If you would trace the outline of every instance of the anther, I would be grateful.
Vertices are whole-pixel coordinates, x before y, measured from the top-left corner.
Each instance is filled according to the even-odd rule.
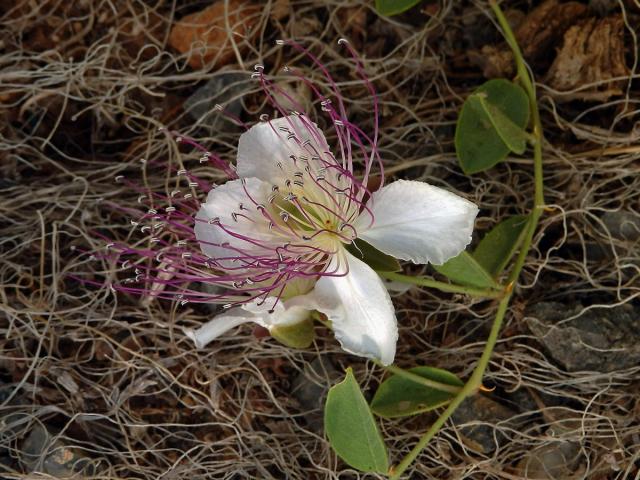
[[[184,195],[184,199],[187,199],[192,198],[193,195],[190,193]]]
[[[187,169],[181,169],[177,171],[177,174],[178,176],[185,175],[187,171],[185,170]]]
[[[165,212],[169,213],[175,211],[176,209],[175,207],[171,206],[165,208]]]
[[[284,40],[280,39],[276,39],[278,40],[275,40],[275,44],[278,45],[283,45],[285,44]]]
[[[190,186],[188,187],[197,187],[198,185],[198,183],[196,182],[190,181],[188,185]]]
[[[155,215],[157,214],[157,210],[156,210],[152,208],[151,208],[149,209],[148,209],[147,213],[150,215]]]
[[[174,190],[170,192],[170,196],[173,198],[174,197],[180,193],[180,190]]]
[[[237,213],[233,212],[232,211],[231,216],[234,222],[235,222],[239,221],[237,219],[238,216]]]
[[[262,122],[264,122],[268,121],[269,117],[269,115],[265,113],[263,114],[261,114],[259,118]]]
[[[214,225],[214,224],[219,225],[220,223],[220,219],[219,217],[215,217],[210,219],[209,219],[208,223]]]
[[[349,44],[348,40],[344,38],[340,38],[338,41],[338,44],[341,45],[345,45]]]
[[[119,175],[115,177],[115,181],[118,182],[119,182],[124,179],[124,176],[123,175]]]
[[[142,200],[146,198],[146,195],[140,195],[137,200],[137,201],[140,205],[142,202]]]
[[[218,104],[215,104],[214,106],[214,110],[220,111],[224,110],[223,109],[222,105]]]

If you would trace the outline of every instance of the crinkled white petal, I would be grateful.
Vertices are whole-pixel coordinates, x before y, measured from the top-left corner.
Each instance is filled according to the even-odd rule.
[[[261,180],[254,178],[247,178],[244,187],[241,180],[230,181],[212,190],[208,194],[206,203],[202,205],[196,216],[194,231],[203,252],[208,256],[215,259],[248,255],[268,254],[270,250],[269,246],[278,240],[268,227],[269,223],[256,208],[255,203],[265,203],[270,191],[270,186]],[[221,225],[234,233],[229,235],[221,226],[209,223],[209,220],[218,218]],[[220,262],[223,267],[242,266],[237,263],[233,264],[229,260]],[[240,236],[250,237],[252,241],[240,238]]]
[[[449,191],[418,181],[397,180],[374,193],[368,204],[374,215],[374,224],[369,228],[370,216],[364,212],[354,223],[358,236],[383,252],[397,258],[421,264],[426,263],[441,264],[460,253],[470,242],[478,207],[471,202]]]
[[[290,156],[299,157],[304,154],[309,158],[313,155],[325,156],[329,149],[325,137],[321,130],[305,116],[290,115],[265,122],[258,123],[240,136],[238,147],[237,162],[237,173],[242,178],[255,177],[270,183],[277,184],[290,172],[304,169],[304,163],[300,162],[294,164]],[[289,138],[292,133],[296,138]],[[308,144],[302,145],[308,140]]]
[[[185,334],[194,342],[197,348],[204,348],[207,344],[216,339],[228,331],[244,323],[255,322],[260,324],[261,319],[256,317],[251,313],[243,310],[239,308],[235,308],[224,314],[217,316],[196,330],[190,329],[184,329]]]
[[[311,311],[303,306],[286,302],[278,302],[274,307],[273,303],[274,299],[267,299],[267,302],[254,301],[232,309],[225,313],[217,316],[196,330],[190,329],[184,329],[185,334],[194,342],[197,348],[202,348],[228,331],[242,324],[252,322],[270,330],[276,326],[289,326],[307,320]]]
[[[275,299],[269,297],[265,302],[257,301],[253,301],[242,306],[242,309],[252,313],[256,317],[260,318],[261,325],[266,328],[270,329],[275,326],[286,326],[295,324],[307,319],[310,313],[310,309],[299,305],[295,302],[287,301],[279,301],[273,306]]]
[[[379,276],[366,264],[344,250],[332,259],[327,271],[332,271],[337,267],[340,272],[349,272],[343,276],[322,276],[318,281],[313,291],[306,296],[292,299],[299,303],[306,303],[308,308],[314,308],[323,313],[331,320],[336,337],[344,350],[357,355],[376,359],[387,365],[393,363],[398,335],[397,324],[394,308],[389,295]]]

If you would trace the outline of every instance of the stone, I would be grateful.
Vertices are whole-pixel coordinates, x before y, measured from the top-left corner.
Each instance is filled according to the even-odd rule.
[[[602,217],[603,222],[613,237],[620,240],[624,240],[634,242],[640,239],[640,216],[634,214],[630,212],[622,211],[605,212]]]
[[[213,126],[219,123],[221,118],[226,120],[225,115],[215,109],[216,104],[221,105],[225,111],[238,118],[242,112],[242,106],[241,97],[249,90],[251,81],[250,76],[246,74],[230,73],[225,72],[216,75],[198,89],[185,101],[184,106],[185,111],[195,120],[205,125]]]
[[[259,19],[256,6],[249,2],[240,0],[228,0],[228,22],[231,32],[228,31],[225,19],[225,1],[218,0],[207,8],[184,17],[172,27],[168,41],[170,46],[181,53],[188,54],[187,60],[190,66],[195,69],[211,66],[214,62],[218,66],[229,63],[236,55],[229,35],[232,35],[238,49],[244,49],[242,45],[242,39],[251,39],[256,30],[253,28]]]
[[[79,472],[91,474],[94,469],[89,460],[76,449],[68,447],[60,439],[54,440],[54,435],[40,423],[36,423],[27,438],[23,443],[21,453],[21,459],[23,464],[28,467],[31,472],[39,472],[54,476],[56,478],[63,478],[78,477]]]
[[[342,378],[342,373],[335,368],[328,358],[319,355],[315,360],[305,366],[304,370],[295,377],[292,383],[292,393],[299,403],[302,411],[308,412],[306,418],[310,429],[316,432],[322,432],[323,426],[323,408],[327,393],[331,387],[333,385]]]
[[[580,442],[573,440],[571,432],[564,428],[562,422],[551,425],[546,431],[544,437],[549,439],[547,443],[528,452],[516,466],[516,471],[524,478],[528,479],[545,480],[566,479],[571,478],[579,467],[582,457]]]
[[[611,372],[637,366],[640,362],[640,313],[630,305],[623,305],[611,308],[593,308],[585,311],[582,305],[567,305],[557,302],[541,302],[528,309],[526,313],[526,321],[529,329],[548,352],[550,357],[561,367],[570,372],[583,371]]]
[[[507,440],[499,431],[498,423],[507,423],[510,428],[516,428],[510,420],[518,415],[516,412],[482,394],[477,394],[466,399],[453,414],[451,419],[460,427],[462,435],[466,445],[484,454],[489,454],[496,450],[499,446]],[[464,426],[468,423],[473,425]]]
[[[540,447],[528,453],[518,464],[516,468],[524,478],[529,478],[539,480],[550,480],[570,478],[575,470],[580,458],[580,445],[576,442],[560,440],[551,444]]]

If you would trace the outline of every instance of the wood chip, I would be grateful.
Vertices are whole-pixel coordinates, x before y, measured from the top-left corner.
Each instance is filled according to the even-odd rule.
[[[233,41],[238,49],[242,49],[242,40],[252,36],[255,31],[254,26],[258,19],[254,14],[257,10],[256,6],[248,2],[240,0],[228,0],[228,23],[231,31],[226,28],[225,11],[225,2],[220,0],[201,11],[185,16],[173,26],[169,38],[169,45],[181,53],[188,53],[188,64],[196,70],[207,66],[228,64],[235,56]]]
[[[564,37],[564,42],[546,77],[547,83],[553,88],[561,92],[568,92],[561,97],[568,100],[586,100],[605,101],[612,96],[622,94],[627,80],[612,80],[618,77],[626,77],[629,73],[625,60],[624,37],[624,24],[622,16],[616,15],[601,19],[593,18],[584,20],[568,29]]]

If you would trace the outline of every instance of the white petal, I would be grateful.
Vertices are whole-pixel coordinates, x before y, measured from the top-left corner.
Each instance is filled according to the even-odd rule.
[[[256,208],[254,202],[265,203],[270,191],[270,186],[264,182],[255,178],[247,178],[243,187],[242,180],[230,181],[210,191],[206,203],[202,205],[197,215],[194,230],[196,238],[200,243],[202,251],[208,256],[215,259],[241,256],[246,253],[255,255],[264,254],[273,251],[268,247],[277,240],[268,227],[269,223]],[[231,266],[228,260],[220,262],[223,266]],[[208,221],[218,218],[220,225]],[[240,210],[241,203],[246,210]],[[252,240],[241,238],[248,237]],[[225,229],[234,233],[228,233]],[[252,218],[247,219],[245,215]]]
[[[305,116],[292,115],[256,124],[240,136],[238,147],[237,162],[237,173],[242,178],[255,177],[276,185],[285,175],[285,171],[302,170],[303,166],[300,162],[295,166],[290,156],[310,155],[324,155],[329,149],[324,135],[320,129]],[[296,135],[296,139],[288,138],[289,132]],[[306,147],[302,145],[307,139],[310,143]]]
[[[409,260],[415,263],[426,263],[441,264],[460,253],[470,242],[478,207],[471,202],[449,191],[418,181],[398,180],[374,193],[368,204],[374,215],[374,224],[369,228],[370,216],[364,213],[358,218],[354,225],[359,237],[385,253],[404,260]]]
[[[217,316],[196,330],[185,328],[184,332],[195,344],[197,348],[202,348],[231,329],[239,325],[252,322],[270,330],[272,327],[280,325],[285,326],[291,325],[307,319],[311,312],[308,308],[294,304],[290,305],[286,302],[279,302],[273,307],[273,299],[269,299],[265,302],[254,301],[232,309],[225,313]],[[273,312],[269,313],[272,308]]]
[[[343,276],[322,276],[313,291],[304,297],[298,297],[297,302],[306,302],[308,308],[314,308],[325,314],[332,322],[333,329],[344,350],[357,355],[380,360],[385,366],[393,363],[398,335],[396,318],[394,308],[388,293],[380,278],[370,267],[349,253],[345,251],[340,255],[335,255],[327,271],[333,271],[340,261],[339,270],[344,272],[348,269],[348,273]]]
[[[291,325],[307,319],[311,313],[309,308],[295,304],[297,302],[285,301],[286,302],[279,301],[274,307],[273,303],[275,299],[270,298],[263,302],[256,301],[243,305],[242,308],[247,311],[260,318],[260,324],[266,328],[271,329],[271,327],[279,325],[282,326]]]
[[[260,323],[260,319],[256,319],[252,313],[236,308],[223,315],[219,315],[196,330],[190,329],[184,329],[184,333],[194,342],[197,348],[202,348],[229,330],[239,325],[250,322],[255,322]]]

